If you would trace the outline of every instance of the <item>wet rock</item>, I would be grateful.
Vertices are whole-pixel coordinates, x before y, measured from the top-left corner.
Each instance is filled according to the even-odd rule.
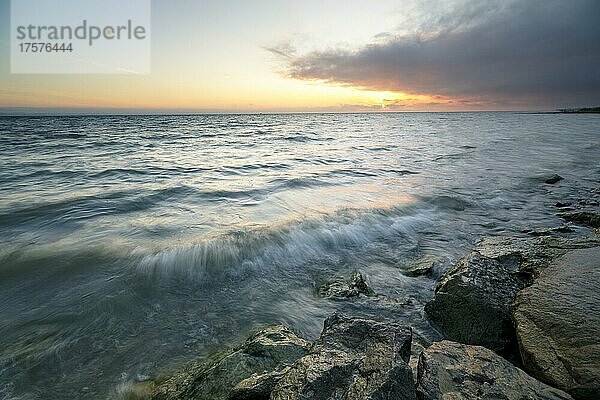
[[[579,211],[575,212],[564,213],[560,216],[567,221],[582,224],[587,225],[594,228],[600,228],[600,214],[595,212],[585,211]]]
[[[546,179],[545,182],[547,184],[554,184],[564,179],[564,178],[559,175],[555,174]]]
[[[236,385],[229,395],[229,400],[269,400],[271,393],[277,382],[282,379],[289,369],[289,367],[287,367],[280,371],[275,371],[259,375],[256,374],[242,381]]]
[[[279,325],[259,331],[253,335],[240,346],[232,351],[224,354],[215,354],[208,361],[192,363],[181,373],[161,383],[155,390],[151,399],[157,400],[193,399],[198,400],[227,399],[229,394],[237,384],[255,374],[261,374],[273,371],[279,371],[290,365],[299,358],[307,354],[310,346],[308,342],[298,337],[285,326]]]
[[[426,304],[425,309],[429,317],[436,327],[449,339],[468,344],[482,345],[499,353],[509,355],[516,351],[515,341],[510,312],[510,305],[518,292],[525,287],[525,281],[504,265],[494,259],[484,256],[475,251],[458,261],[454,266],[440,281],[436,289],[434,298]]]
[[[565,238],[546,236],[533,239],[527,239],[511,237],[488,237],[481,240],[476,246],[474,250],[487,257],[492,258],[511,270],[515,270],[531,283],[533,277],[537,276],[554,260],[572,250],[600,246],[600,236],[596,235],[590,236],[583,236],[572,238]]]
[[[600,247],[569,252],[557,260],[541,274],[532,286],[520,292],[513,306],[513,316],[515,321],[517,336],[525,369],[531,374],[541,380],[571,393],[577,399],[598,399],[600,392],[600,291]]]
[[[426,255],[409,266],[406,270],[403,271],[403,274],[410,277],[425,276],[430,276],[432,273],[436,265],[441,262],[441,258],[433,255]]]
[[[567,394],[538,381],[485,347],[465,345],[449,341],[443,341],[434,344],[422,352],[419,361],[417,379],[417,398],[421,400],[464,399],[499,399],[513,400],[531,399],[564,400],[572,398]]]
[[[332,299],[344,299],[358,296],[362,294],[366,296],[373,296],[374,294],[373,290],[369,287],[361,273],[355,271],[348,280],[340,280],[328,283],[319,288],[318,292],[321,297]]]
[[[573,204],[570,202],[557,202],[555,205],[555,207],[560,208],[564,208],[569,207]]]
[[[564,226],[561,226],[550,228],[539,230],[526,229],[521,232],[526,233],[532,236],[548,236],[556,234],[572,233],[573,231],[574,233],[573,229],[566,225],[562,225]]]
[[[334,315],[326,320],[323,331],[311,350],[310,354],[296,361],[287,374],[276,385],[271,395],[271,400],[311,399],[315,400],[326,399],[352,400],[367,399],[415,399],[415,394],[412,373],[408,364],[411,348],[411,329],[402,325]]]
[[[134,382],[129,382],[125,384],[122,384],[117,387],[117,398],[121,400],[143,400],[148,399],[151,395],[155,387],[154,383],[151,381],[136,381]]]

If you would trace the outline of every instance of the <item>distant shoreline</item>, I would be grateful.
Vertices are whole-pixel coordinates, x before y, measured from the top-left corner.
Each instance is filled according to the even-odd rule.
[[[574,113],[578,114],[583,113],[600,113],[600,107],[587,107],[583,108],[567,109],[562,109],[558,110],[558,113]]]

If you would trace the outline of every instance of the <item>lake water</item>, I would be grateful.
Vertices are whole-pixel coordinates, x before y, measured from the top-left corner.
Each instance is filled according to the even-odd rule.
[[[323,114],[35,117],[0,117],[0,399],[114,399],[122,385],[176,369],[187,360],[244,337],[251,329],[280,321],[310,339],[321,331],[323,319],[334,311],[404,322],[429,339],[438,337],[423,314],[423,304],[432,296],[436,278],[483,235],[522,235],[521,230],[562,225],[553,203],[583,195],[600,181],[600,115],[501,113],[383,113],[379,114]],[[355,271],[361,271],[378,297],[335,301],[318,297],[317,288],[327,280],[349,276]],[[406,277],[401,271],[427,254],[441,258],[433,277]],[[554,186],[543,183],[554,172],[566,178]]]

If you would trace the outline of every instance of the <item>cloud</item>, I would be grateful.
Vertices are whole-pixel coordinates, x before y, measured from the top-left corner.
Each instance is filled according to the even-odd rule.
[[[355,50],[335,49],[297,54],[288,42],[284,49],[272,48],[272,52],[285,54],[284,74],[293,79],[321,81],[379,91],[390,91],[443,96],[463,103],[525,107],[557,107],[600,103],[600,0],[530,0],[515,2],[454,2],[450,8],[437,1],[423,3],[438,12],[426,14],[427,7],[416,10],[419,22],[410,26],[402,23],[397,32],[379,33],[372,43]]]

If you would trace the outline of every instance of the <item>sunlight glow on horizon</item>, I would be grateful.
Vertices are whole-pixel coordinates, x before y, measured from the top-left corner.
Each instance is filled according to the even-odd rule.
[[[501,26],[512,21],[511,9],[533,19],[536,7],[513,0],[489,9],[477,7],[471,0],[437,0],[419,3],[408,0],[381,0],[375,3],[358,0],[307,0],[301,3],[290,0],[231,0],[227,2],[180,0],[152,0],[151,47],[151,72],[147,74],[10,74],[10,0],[0,0],[0,103],[0,110],[23,109],[97,109],[208,112],[316,112],[530,110],[545,110],[577,105],[596,100],[594,64],[581,57],[570,57],[571,69],[562,69],[543,60],[556,58],[551,46],[543,47],[550,55],[526,54],[520,60],[519,49],[511,50],[512,36],[495,44],[507,32],[499,31],[482,45],[479,39],[480,31],[468,32],[469,27],[492,16],[504,16]],[[546,21],[541,16],[537,24],[554,33],[559,16],[573,12],[576,17],[578,8],[555,3],[556,18]],[[511,32],[520,35],[530,33],[530,47],[538,48],[537,36],[517,19]],[[564,37],[563,48],[572,48],[571,28],[577,20],[565,20],[564,30],[555,41]],[[571,76],[574,69],[585,74],[589,89],[583,90],[581,78]],[[577,54],[590,55],[588,47],[583,46]],[[472,17],[468,9],[480,17],[464,22]],[[439,42],[432,40],[441,35]]]
[[[414,95],[398,92],[366,90],[362,88],[312,81],[293,80],[281,73],[282,63],[263,47],[291,39],[297,46],[316,49],[340,45],[348,47],[369,43],[380,31],[394,29],[399,11],[396,0],[385,0],[375,5],[356,1],[344,7],[338,2],[309,1],[304,4],[263,0],[225,4],[191,2],[186,0],[171,2],[153,1],[152,50],[152,72],[147,75],[130,74],[116,75],[17,75],[9,73],[6,58],[0,67],[0,108],[129,109],[265,112],[274,111],[377,111],[418,108],[419,104],[432,103],[432,97],[425,95]],[[2,50],[8,50],[8,30],[6,26],[2,32]],[[8,10],[9,0],[0,0],[0,9]],[[8,18],[8,12],[2,12],[3,18]]]

